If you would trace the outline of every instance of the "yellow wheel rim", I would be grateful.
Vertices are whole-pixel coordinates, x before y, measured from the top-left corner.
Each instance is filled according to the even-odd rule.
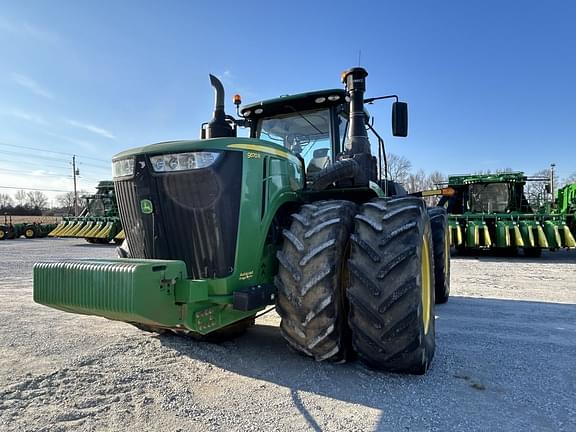
[[[34,231],[31,229],[27,229],[29,230],[26,230],[25,236],[28,237],[33,237],[34,235]]]
[[[5,232],[2,230],[0,230],[0,239],[3,239],[5,236]]]
[[[431,311],[431,286],[430,261],[429,244],[425,235],[422,239],[422,248],[421,271],[421,282],[422,287],[421,291],[422,299],[422,315],[424,330],[424,334],[427,335],[430,327]]]

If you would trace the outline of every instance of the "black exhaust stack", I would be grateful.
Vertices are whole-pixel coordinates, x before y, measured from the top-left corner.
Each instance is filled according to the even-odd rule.
[[[349,101],[349,119],[348,132],[345,147],[345,153],[353,158],[361,166],[358,174],[354,181],[354,185],[367,185],[369,180],[376,180],[376,164],[374,159],[371,154],[371,148],[366,127],[366,115],[364,109],[364,95],[366,88],[366,81],[365,79],[368,74],[364,68],[358,67],[354,67],[343,72],[342,77],[342,82],[346,85]]]
[[[226,121],[226,116],[224,108],[224,101],[225,95],[224,88],[220,80],[216,76],[209,74],[210,80],[215,92],[215,105],[213,117],[203,128],[202,133],[202,137],[207,139],[211,138],[228,137],[235,137],[236,133],[234,129],[228,121]]]

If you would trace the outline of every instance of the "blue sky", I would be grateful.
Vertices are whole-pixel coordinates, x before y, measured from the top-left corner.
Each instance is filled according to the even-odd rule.
[[[390,138],[390,107],[386,102],[369,107],[390,151],[407,157],[416,168],[456,173],[509,167],[531,173],[555,162],[561,178],[576,173],[576,6],[570,1],[337,2],[308,2],[96,1],[0,1],[0,143],[80,155],[81,188],[90,189],[98,179],[110,177],[109,161],[113,154],[129,147],[165,140],[197,138],[200,123],[210,118],[213,98],[207,75],[210,71],[223,79],[229,96],[239,91],[246,102],[314,89],[338,87],[340,71],[358,64],[358,53],[361,49],[361,63],[368,71],[368,96],[398,93],[410,106],[410,133],[407,139]],[[71,190],[69,156],[0,145],[0,185],[65,190]]]

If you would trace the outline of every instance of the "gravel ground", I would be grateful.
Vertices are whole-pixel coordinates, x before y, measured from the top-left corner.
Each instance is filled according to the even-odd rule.
[[[273,313],[260,318],[244,337],[217,345],[195,342],[182,337],[150,335],[128,325],[99,318],[62,313],[32,302],[31,266],[37,260],[78,257],[92,258],[115,257],[114,248],[71,239],[18,240],[0,242],[0,431],[197,431],[259,430],[274,431],[356,431],[576,431],[576,252],[545,253],[542,259],[454,258],[452,262],[452,296],[448,303],[437,307],[437,349],[433,367],[425,377],[373,372],[356,363],[342,365],[320,364],[289,351],[278,332],[278,317]]]

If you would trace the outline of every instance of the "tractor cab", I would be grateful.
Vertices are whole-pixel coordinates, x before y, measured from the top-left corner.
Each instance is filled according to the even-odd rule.
[[[523,172],[460,176],[450,176],[448,183],[450,188],[454,189],[455,193],[449,197],[443,197],[438,205],[446,205],[449,213],[454,214],[479,213],[486,214],[533,213],[533,211],[524,194],[524,189],[527,179]]]
[[[114,190],[114,185],[113,181],[100,181],[97,186],[97,190],[96,194],[86,195],[82,197],[85,202],[85,212],[91,216],[104,217],[118,217],[118,212]]]
[[[222,84],[214,75],[209,76],[215,91],[215,107],[212,119],[201,126],[201,140],[237,136],[237,127],[249,128],[251,138],[258,140],[264,144],[271,143],[284,147],[301,161],[307,180],[307,189],[317,192],[326,189],[355,187],[368,189],[371,182],[384,185],[383,195],[387,195],[388,182],[384,142],[369,122],[369,115],[365,108],[365,103],[372,103],[377,100],[395,98],[392,108],[392,130],[394,136],[406,137],[408,124],[407,103],[399,102],[397,94],[364,99],[367,71],[357,66],[343,72],[340,78],[346,89],[331,89],[284,96],[247,105],[240,109],[240,95],[233,96],[240,120],[224,113],[224,89]],[[372,155],[368,129],[378,138],[378,158]]]
[[[250,137],[279,144],[289,150],[302,160],[308,177],[312,177],[333,163],[344,150],[344,142],[348,121],[346,110],[345,91],[341,89],[332,89],[285,96],[248,105],[241,110],[241,115],[250,123]]]

